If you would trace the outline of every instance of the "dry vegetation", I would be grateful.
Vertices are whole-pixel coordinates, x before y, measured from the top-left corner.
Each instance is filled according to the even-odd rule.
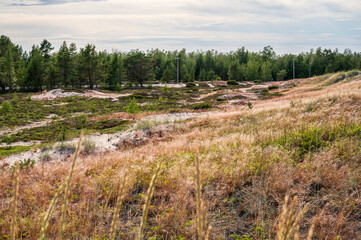
[[[361,81],[338,82],[326,86],[327,79],[320,77],[298,81],[298,86],[283,92],[284,96],[254,103],[252,110],[244,106],[187,122],[179,127],[167,141],[150,142],[139,147],[129,147],[117,152],[100,155],[92,155],[81,158],[74,170],[66,204],[63,195],[59,198],[45,232],[48,239],[56,239],[63,229],[63,239],[109,239],[133,239],[141,237],[148,239],[196,239],[200,235],[211,239],[358,239],[361,234],[361,149],[361,97],[360,93]],[[12,202],[17,203],[17,237],[34,239],[38,238],[45,214],[52,199],[68,174],[72,160],[60,162],[54,161],[36,165],[32,168],[21,169],[19,179],[15,177],[15,184],[19,184],[18,193],[14,184],[14,172],[3,168],[0,178],[0,239],[10,238],[13,214]],[[65,226],[61,228],[62,208],[67,205]],[[289,204],[284,200],[287,194],[294,200]],[[112,225],[113,218],[118,222]]]

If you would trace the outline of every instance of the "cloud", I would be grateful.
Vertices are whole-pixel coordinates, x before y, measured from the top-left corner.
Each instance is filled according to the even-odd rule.
[[[11,4],[13,6],[33,6],[50,5],[54,5],[72,3],[79,2],[96,1],[105,1],[103,0],[42,0],[30,1],[26,1],[26,3],[25,4],[23,0],[18,0]]]
[[[306,51],[310,48],[336,46],[340,48],[355,46],[360,52],[359,39],[352,30],[357,30],[361,23],[359,0],[348,0],[347,3],[336,0],[305,0],[301,1],[285,0],[136,0],[129,1],[121,0],[2,0],[0,4],[0,24],[1,34],[7,35],[18,44],[24,45],[24,49],[30,49],[32,44],[39,44],[42,39],[49,39],[57,49],[63,40],[73,41],[81,47],[88,43],[94,43],[99,50],[105,49],[110,50],[114,48],[126,50],[159,48],[164,49],[180,49],[186,46],[188,50],[206,49],[216,49],[222,51],[226,51],[245,46],[257,51],[267,45],[272,45],[276,50],[297,52]]]

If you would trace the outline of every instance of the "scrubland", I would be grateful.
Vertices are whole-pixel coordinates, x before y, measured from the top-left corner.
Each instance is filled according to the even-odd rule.
[[[72,180],[69,186],[64,231],[60,232],[65,192],[59,196],[45,232],[46,239],[55,239],[62,235],[63,239],[107,239],[111,237],[111,225],[115,216],[119,217],[118,226],[115,230],[115,239],[135,239],[138,235],[143,213],[142,207],[149,200],[148,217],[144,224],[144,239],[197,239],[201,233],[205,239],[306,239],[308,234],[312,233],[312,239],[358,239],[361,234],[361,93],[361,75],[352,75],[341,78],[338,74],[297,80],[289,89],[276,88],[270,93],[279,92],[271,98],[265,98],[246,105],[232,105],[177,125],[170,131],[154,132],[155,137],[140,145],[130,143],[114,152],[87,155],[81,153],[74,170]],[[51,161],[23,167],[20,171],[18,181],[14,180],[15,169],[3,168],[0,175],[0,240],[9,238],[13,215],[11,205],[15,193],[14,184],[18,182],[16,225],[18,229],[16,238],[37,239],[50,202],[68,174],[72,161],[68,159],[64,161]],[[282,213],[284,208],[296,216],[304,209],[304,214],[300,215],[295,226],[295,236],[285,237],[286,228],[280,225],[293,217]],[[124,196],[117,205],[120,185],[124,185]],[[154,187],[153,197],[146,197],[149,187]],[[159,165],[159,176],[150,184]],[[203,219],[204,226],[200,229],[198,219]],[[285,206],[285,199],[287,194],[291,200]],[[196,167],[199,160],[199,173]]]

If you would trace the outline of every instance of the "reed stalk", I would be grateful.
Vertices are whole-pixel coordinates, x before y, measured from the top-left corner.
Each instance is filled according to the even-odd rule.
[[[144,235],[143,231],[145,226],[148,213],[151,200],[154,190],[155,186],[155,182],[157,178],[160,171],[161,165],[161,163],[159,163],[154,174],[153,175],[148,189],[147,194],[143,208],[142,216],[138,234],[137,239],[138,240],[142,240],[144,239]]]
[[[203,222],[203,208],[201,188],[202,188],[201,184],[200,175],[200,171],[199,160],[198,155],[195,159],[196,169],[196,192],[196,196],[197,216],[197,224],[198,238],[199,240],[203,240],[203,233],[204,229]]]
[[[118,227],[119,212],[122,202],[124,198],[125,188],[127,175],[125,174],[124,174],[119,190],[116,206],[114,211],[113,218],[110,231],[110,240],[114,240],[115,238],[116,230]]]
[[[14,240],[16,239],[17,233],[17,213],[18,209],[17,208],[17,204],[19,188],[19,181],[20,183],[19,174],[19,165],[17,161],[15,164],[14,182],[13,189],[13,196],[11,202],[11,211],[12,215],[11,226],[11,239]]]
[[[82,130],[80,136],[77,146],[71,166],[70,171],[68,175],[63,183],[58,189],[52,200],[46,213],[44,218],[43,223],[41,228],[40,237],[41,240],[45,239],[45,231],[48,226],[48,223],[52,213],[55,207],[56,203],[59,198],[61,194],[63,189],[65,188],[66,196],[67,196],[71,179],[75,168],[75,163],[77,158],[79,154],[81,143],[84,132]],[[62,211],[62,215],[63,217],[67,209],[67,197],[65,197],[66,201],[66,203],[64,203]],[[61,230],[60,239],[62,238],[64,222],[65,222],[65,216],[64,218],[62,217],[61,224]]]

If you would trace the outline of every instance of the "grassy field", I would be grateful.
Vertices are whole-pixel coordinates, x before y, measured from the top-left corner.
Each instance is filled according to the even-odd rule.
[[[22,162],[18,181],[15,168],[2,168],[0,176],[0,239],[10,239],[11,226],[17,226],[17,238],[39,239],[44,217],[48,215],[49,221],[45,233],[47,239],[55,239],[61,235],[67,239],[136,239],[140,228],[145,239],[237,239],[307,239],[308,234],[313,235],[308,239],[358,239],[361,234],[361,110],[361,75],[342,73],[280,83],[276,86],[258,91],[258,100],[245,99],[241,104],[229,104],[235,97],[233,89],[199,87],[162,90],[149,94],[149,90],[137,90],[138,103],[154,103],[157,109],[140,104],[139,119],[144,112],[194,111],[194,104],[209,102],[212,107],[209,115],[193,119],[178,125],[172,131],[159,133],[153,138],[141,145],[132,144],[113,152],[87,155],[81,153],[74,168],[70,167],[73,159],[34,164]],[[115,112],[125,111],[132,98],[128,97],[124,102],[106,107],[107,100],[98,105],[96,100],[83,102],[101,108],[84,117],[79,116],[52,123],[48,126],[56,126],[61,123],[63,128],[71,127],[75,137],[83,126],[94,131],[110,122],[120,120],[112,117]],[[67,118],[68,111],[62,115],[59,111],[63,106],[46,111],[45,102],[33,103],[19,97],[17,104],[30,104],[44,114],[36,113],[30,119],[44,119],[49,114],[55,113],[59,117]],[[69,169],[73,169],[71,181],[64,190],[59,190],[69,173]],[[27,134],[30,140],[39,135],[22,132],[16,134],[16,140],[21,140]],[[47,214],[51,199],[57,199],[52,214]],[[230,99],[217,100],[224,95],[222,91],[230,91]],[[169,104],[156,104],[160,97],[168,98]],[[83,100],[76,99],[78,109],[70,112],[80,112]],[[1,120],[4,124],[20,124],[21,118],[14,116],[19,123]],[[217,92],[199,100],[195,99],[213,92]],[[81,126],[82,117],[88,125]],[[285,204],[286,194],[291,199]],[[118,223],[112,226],[112,222],[118,218]],[[118,121],[115,125],[129,124]],[[185,99],[191,103],[178,103]],[[17,200],[16,209],[11,203]],[[64,208],[64,196],[68,196]],[[65,103],[70,99],[57,100]],[[13,187],[19,183],[19,190]],[[92,117],[95,125],[90,124]]]

